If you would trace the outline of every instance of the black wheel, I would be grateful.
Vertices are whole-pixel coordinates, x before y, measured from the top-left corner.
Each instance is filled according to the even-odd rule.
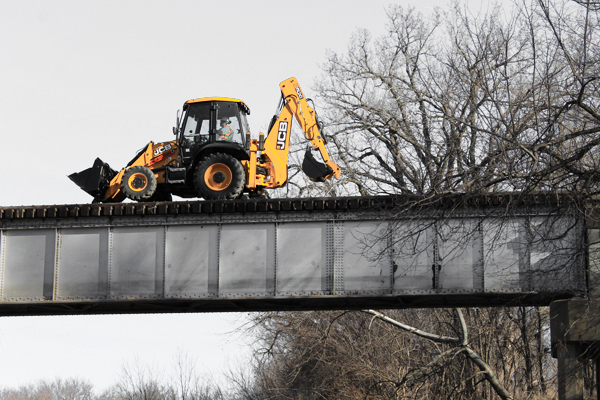
[[[241,162],[228,154],[216,153],[208,156],[200,161],[195,171],[194,178],[195,185],[198,196],[207,200],[230,199],[236,199],[241,195],[245,185],[245,174]]]
[[[146,201],[152,197],[156,190],[157,184],[156,178],[153,173],[149,168],[141,166],[137,166],[128,169],[123,175],[121,183],[121,189],[127,198],[137,201]]]

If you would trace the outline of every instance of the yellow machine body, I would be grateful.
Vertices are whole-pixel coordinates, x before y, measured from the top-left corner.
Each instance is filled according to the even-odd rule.
[[[172,194],[184,197],[202,197],[206,199],[228,199],[240,197],[244,192],[250,196],[263,195],[265,190],[285,186],[288,180],[288,165],[290,138],[293,119],[297,121],[310,145],[302,167],[305,173],[312,179],[316,181],[340,177],[341,169],[331,160],[316,112],[306,99],[296,79],[290,78],[280,83],[282,97],[278,112],[273,118],[266,137],[261,133],[258,139],[251,139],[246,117],[250,112],[248,106],[239,99],[220,97],[208,97],[189,100],[184,103],[184,115],[173,132],[178,136],[174,141],[147,144],[126,167],[116,172],[98,158],[92,168],[70,175],[71,179],[83,189],[94,197],[94,201],[119,202],[127,198],[138,201],[159,201],[170,200]],[[318,152],[323,162],[314,160],[310,148]]]

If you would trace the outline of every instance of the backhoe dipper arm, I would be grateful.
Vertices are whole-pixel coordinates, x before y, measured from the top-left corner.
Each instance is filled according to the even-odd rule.
[[[341,171],[340,167],[331,160],[325,144],[324,138],[320,131],[315,110],[308,103],[296,79],[292,77],[280,83],[283,100],[283,105],[277,117],[272,124],[265,140],[265,149],[263,153],[273,165],[271,175],[275,178],[269,186],[274,187],[282,186],[287,180],[287,168],[292,115],[296,118],[306,137],[314,149],[319,151],[324,161],[325,165],[315,160],[308,152],[302,167],[304,171],[312,180],[321,181],[332,177],[339,178]]]

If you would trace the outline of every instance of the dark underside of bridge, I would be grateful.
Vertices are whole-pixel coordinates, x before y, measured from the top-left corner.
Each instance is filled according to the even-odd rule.
[[[68,301],[45,301],[21,303],[0,303],[0,316],[47,315],[131,314],[148,313],[178,313],[296,311],[333,310],[392,309],[438,307],[442,304],[447,307],[470,307],[483,306],[490,307],[545,306],[556,300],[572,298],[574,293],[552,294],[535,293],[501,294],[462,293],[449,295],[397,295],[367,297],[363,296],[312,296],[281,298],[265,298],[255,299],[251,298],[203,299],[135,299]]]

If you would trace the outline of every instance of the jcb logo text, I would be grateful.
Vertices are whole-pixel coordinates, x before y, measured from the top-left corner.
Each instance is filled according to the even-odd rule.
[[[173,147],[169,144],[164,145],[154,150],[154,156],[157,156],[165,152],[166,151],[170,150]]]
[[[284,121],[280,122],[279,127],[277,139],[277,149],[280,150],[285,150],[287,136],[288,122]]]

